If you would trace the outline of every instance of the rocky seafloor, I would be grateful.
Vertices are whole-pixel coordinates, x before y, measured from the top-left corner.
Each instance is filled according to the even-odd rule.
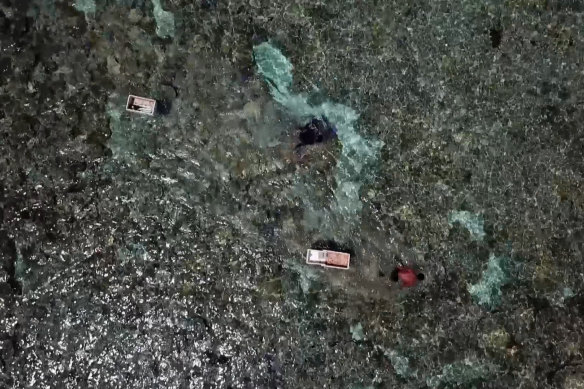
[[[0,0],[0,388],[584,388],[584,2],[573,0],[406,0]],[[324,114],[339,129],[336,141],[308,148],[301,156],[293,151],[299,126]],[[306,248],[333,245],[353,254],[349,271],[305,265]],[[151,118],[124,111],[129,93],[157,99],[163,112]],[[401,288],[389,277],[396,265],[412,265],[426,277],[413,288]]]

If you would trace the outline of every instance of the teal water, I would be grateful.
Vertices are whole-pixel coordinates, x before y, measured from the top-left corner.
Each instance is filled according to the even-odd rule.
[[[362,187],[374,174],[375,168],[383,142],[376,140],[369,139],[361,135],[358,126],[359,114],[352,108],[342,104],[331,101],[325,101],[317,105],[313,105],[308,102],[308,96],[293,91],[293,65],[282,53],[281,51],[270,43],[266,42],[254,47],[254,55],[258,71],[268,84],[270,92],[274,100],[290,115],[300,123],[307,122],[313,117],[326,116],[338,129],[338,137],[342,145],[342,152],[337,163],[335,173],[336,186],[335,191],[335,202],[330,204],[327,211],[309,209],[310,214],[306,218],[320,230],[346,230],[350,228],[352,223],[359,223],[359,214],[363,205],[359,195]]]

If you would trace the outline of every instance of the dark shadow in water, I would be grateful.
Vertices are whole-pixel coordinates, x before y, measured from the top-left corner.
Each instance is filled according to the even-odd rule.
[[[201,3],[201,8],[206,9],[213,9],[217,8],[217,0],[202,0]]]
[[[172,106],[172,102],[169,100],[163,99],[165,100],[157,100],[156,108],[156,112],[161,115],[167,115],[170,113]]]

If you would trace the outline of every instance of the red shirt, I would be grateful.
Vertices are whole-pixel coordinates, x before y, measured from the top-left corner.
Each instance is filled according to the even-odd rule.
[[[418,280],[418,278],[414,270],[408,267],[398,267],[397,269],[398,273],[398,277],[401,282],[402,287],[412,287],[416,285]]]

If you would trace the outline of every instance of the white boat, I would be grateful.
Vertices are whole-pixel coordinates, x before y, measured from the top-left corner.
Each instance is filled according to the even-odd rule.
[[[148,98],[141,97],[133,95],[129,95],[126,106],[126,110],[130,112],[138,113],[153,116],[155,112],[156,104],[156,100]]]
[[[350,259],[350,254],[346,253],[339,252],[326,250],[321,250],[307,249],[306,264],[324,266],[322,267],[341,269],[349,269]]]

